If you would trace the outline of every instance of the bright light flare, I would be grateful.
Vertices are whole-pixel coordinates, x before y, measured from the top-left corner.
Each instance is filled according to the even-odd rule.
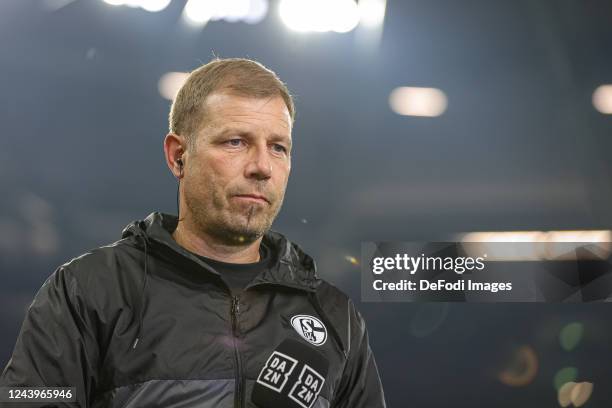
[[[171,0],[102,0],[107,4],[114,6],[125,6],[133,8],[141,8],[147,11],[152,12],[158,12],[163,10],[170,4]]]
[[[603,243],[612,242],[612,230],[561,230],[559,231],[500,231],[467,233],[462,237],[462,241],[467,242],[565,242],[569,243],[574,242],[592,242]]]
[[[593,94],[592,101],[594,106],[600,113],[605,114],[612,114],[612,85],[601,85],[595,90]]]
[[[193,25],[205,25],[216,13],[216,8],[214,2],[210,0],[188,0],[183,11],[183,18],[189,23]]]
[[[260,22],[264,19],[267,14],[268,10],[268,0],[251,0],[249,8],[247,14],[243,17],[243,21],[249,24],[256,24]]]
[[[163,10],[170,4],[171,0],[141,0],[140,3],[140,7],[147,11],[152,12],[158,12]]]
[[[141,6],[141,0],[124,0],[124,5],[125,5],[132,8],[137,8]]]
[[[230,22],[236,22],[243,21],[250,24],[258,23],[264,19],[268,10],[268,0],[188,0],[183,11],[183,17],[186,22],[192,25],[198,26],[202,26],[211,21],[217,21],[224,20]]]
[[[214,20],[219,20],[224,19],[229,22],[236,22],[242,19],[249,12],[250,4],[250,0],[225,0],[216,3],[215,10],[214,14],[211,19]]]
[[[158,90],[161,96],[169,100],[174,100],[175,96],[182,86],[186,80],[189,74],[181,72],[168,72],[161,77],[158,83]]]
[[[279,12],[281,19],[285,24],[286,26],[295,31],[303,32],[311,30],[311,21],[316,21],[317,17],[315,13],[317,5],[320,7],[319,3],[324,3],[320,0],[313,0],[309,7],[307,2],[296,0],[281,0],[279,7]]]
[[[441,115],[445,112],[448,103],[447,98],[444,92],[436,88],[414,87],[398,87],[391,92],[389,99],[389,104],[392,110],[399,115],[425,117],[436,117]]]
[[[358,5],[360,17],[360,24],[366,27],[371,28],[378,27],[383,24],[386,10],[386,0],[360,0]]]
[[[360,18],[359,10],[357,4],[352,0],[281,0],[279,7],[279,15],[287,27],[295,31],[302,32],[323,32],[334,31],[339,33],[343,33],[351,31],[359,24]]]
[[[585,230],[583,231],[509,231],[475,232],[464,234],[459,241],[472,244],[466,247],[469,251],[487,253],[489,261],[513,261],[546,260],[607,259],[612,253],[612,230]],[[529,243],[532,245],[513,245],[499,246],[494,243]]]
[[[332,31],[339,33],[345,33],[353,30],[360,22],[360,16],[358,7],[353,0],[338,0],[329,2],[329,14],[331,18],[330,26]]]
[[[224,20],[230,22],[244,21],[250,24],[254,24],[260,22],[266,16],[268,9],[268,0],[189,0],[185,6],[183,13],[183,17],[190,23],[197,25],[203,25],[210,20]],[[172,0],[102,0],[107,4],[113,6],[124,6],[132,8],[140,8],[150,12],[158,12],[163,10],[168,7]],[[52,2],[58,3],[59,2],[68,3],[76,0],[45,0],[47,3]]]

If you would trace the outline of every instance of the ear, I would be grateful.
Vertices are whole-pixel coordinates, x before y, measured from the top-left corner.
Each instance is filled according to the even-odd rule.
[[[184,137],[170,132],[164,139],[164,153],[167,164],[174,177],[179,178],[183,177],[183,169],[186,159],[186,148],[185,150],[186,142]],[[178,162],[182,160],[182,165]]]

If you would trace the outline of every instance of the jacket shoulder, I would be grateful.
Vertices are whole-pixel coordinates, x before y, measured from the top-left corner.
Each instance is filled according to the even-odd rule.
[[[331,283],[324,279],[320,279],[320,283],[317,288],[317,295],[323,304],[342,304],[346,307],[347,302],[349,302],[350,298],[347,294]]]
[[[84,253],[67,261],[58,268],[66,271],[78,278],[82,278],[85,275],[93,273],[105,269],[107,270],[117,265],[119,258],[131,250],[134,247],[129,243],[130,239],[126,238],[109,244],[91,249]]]
[[[75,283],[79,290],[87,295],[103,295],[103,293],[115,288],[119,281],[125,279],[125,274],[135,268],[129,266],[135,262],[140,262],[138,255],[139,250],[132,245],[130,238],[126,238],[100,247],[94,248],[76,257],[71,259],[59,266],[49,279],[60,272],[67,279]]]
[[[317,289],[317,296],[322,306],[332,319],[345,344],[346,349],[350,351],[352,343],[363,337],[366,328],[365,321],[351,298],[346,293],[327,281],[323,279]]]
[[[351,314],[346,318],[357,318],[361,320],[362,317],[350,296],[336,286],[325,280],[322,278],[317,290],[317,296],[324,307],[334,309],[341,309],[345,316]]]

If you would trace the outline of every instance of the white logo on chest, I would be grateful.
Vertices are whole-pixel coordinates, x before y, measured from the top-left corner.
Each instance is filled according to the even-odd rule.
[[[291,318],[291,324],[292,326],[300,336],[315,346],[319,346],[325,343],[327,336],[327,331],[323,323],[318,318],[308,315],[296,315]]]

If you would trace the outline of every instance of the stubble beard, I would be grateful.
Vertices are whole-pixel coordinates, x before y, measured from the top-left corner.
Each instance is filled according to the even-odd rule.
[[[261,237],[269,230],[281,207],[284,194],[263,207],[259,204],[237,205],[230,197],[219,196],[223,193],[213,189],[206,194],[213,196],[203,198],[198,194],[190,194],[185,190],[185,202],[192,216],[194,226],[200,231],[213,238],[224,245],[240,246],[252,243]],[[273,203],[277,203],[276,207],[272,208]],[[202,196],[205,192],[199,192]]]

